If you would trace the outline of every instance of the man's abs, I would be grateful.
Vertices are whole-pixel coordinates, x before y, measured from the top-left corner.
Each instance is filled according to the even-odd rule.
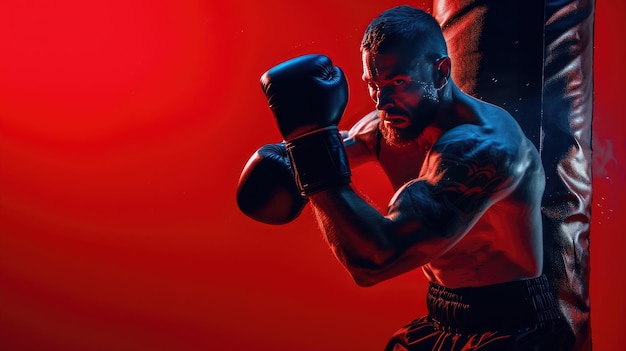
[[[542,267],[541,230],[532,219],[517,217],[504,215],[489,212],[501,210],[497,207],[489,210],[455,246],[442,255],[423,266],[424,273],[429,280],[450,288],[481,286],[538,277],[541,273]],[[503,222],[501,218],[509,218]]]

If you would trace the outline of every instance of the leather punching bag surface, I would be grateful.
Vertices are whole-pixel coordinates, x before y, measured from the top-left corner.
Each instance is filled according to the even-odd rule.
[[[542,206],[544,223],[544,270],[560,303],[562,314],[569,322],[575,337],[574,351],[586,351],[591,349],[589,314],[589,237],[591,190],[592,63],[593,1],[557,0],[549,1],[485,0],[434,0],[432,13],[443,28],[453,65],[453,77],[461,89],[476,97],[503,107],[510,112],[541,153],[547,177],[547,183]]]
[[[591,169],[591,131],[593,96],[593,40],[594,0],[550,0],[546,3],[545,46],[545,62],[543,98],[543,116],[542,129],[544,136],[542,144],[542,157],[547,178],[543,204],[545,253],[547,257],[545,271],[555,287],[561,302],[561,308],[576,334],[575,351],[591,350],[589,286],[589,238],[592,184]]]

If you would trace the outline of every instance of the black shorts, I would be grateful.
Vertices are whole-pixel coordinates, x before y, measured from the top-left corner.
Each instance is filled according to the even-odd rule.
[[[554,351],[569,350],[573,342],[573,335],[568,323],[561,317],[556,300],[550,290],[546,277],[542,276],[538,278],[474,288],[450,289],[430,282],[427,297],[428,315],[413,321],[395,333],[384,351],[419,351],[423,350],[452,351],[512,351]]]

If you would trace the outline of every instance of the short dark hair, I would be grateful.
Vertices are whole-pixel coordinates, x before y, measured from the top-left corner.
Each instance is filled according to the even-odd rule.
[[[418,53],[437,59],[447,55],[447,46],[440,25],[429,13],[419,9],[404,5],[388,9],[372,20],[366,29],[364,36],[361,42],[361,51],[366,51],[374,53],[384,53],[399,47],[412,48]]]

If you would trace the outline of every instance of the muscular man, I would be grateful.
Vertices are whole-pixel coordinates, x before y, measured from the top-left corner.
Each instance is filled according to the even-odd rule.
[[[340,70],[324,56],[311,55],[288,61],[269,70],[262,78],[262,85],[285,141],[283,162],[288,165],[302,194],[293,197],[298,204],[309,201],[335,255],[359,285],[368,286],[421,267],[429,283],[427,298],[428,315],[417,319],[398,331],[390,340],[386,350],[567,350],[568,326],[560,318],[556,302],[542,273],[542,234],[540,203],[545,181],[540,157],[535,147],[525,136],[514,119],[504,110],[463,93],[451,79],[452,66],[439,25],[428,13],[406,6],[388,9],[370,23],[361,44],[363,78],[377,109],[359,121],[348,131],[338,132],[337,126],[347,102],[347,85]],[[379,162],[395,189],[386,214],[379,213],[350,186],[350,168],[370,161]]]

